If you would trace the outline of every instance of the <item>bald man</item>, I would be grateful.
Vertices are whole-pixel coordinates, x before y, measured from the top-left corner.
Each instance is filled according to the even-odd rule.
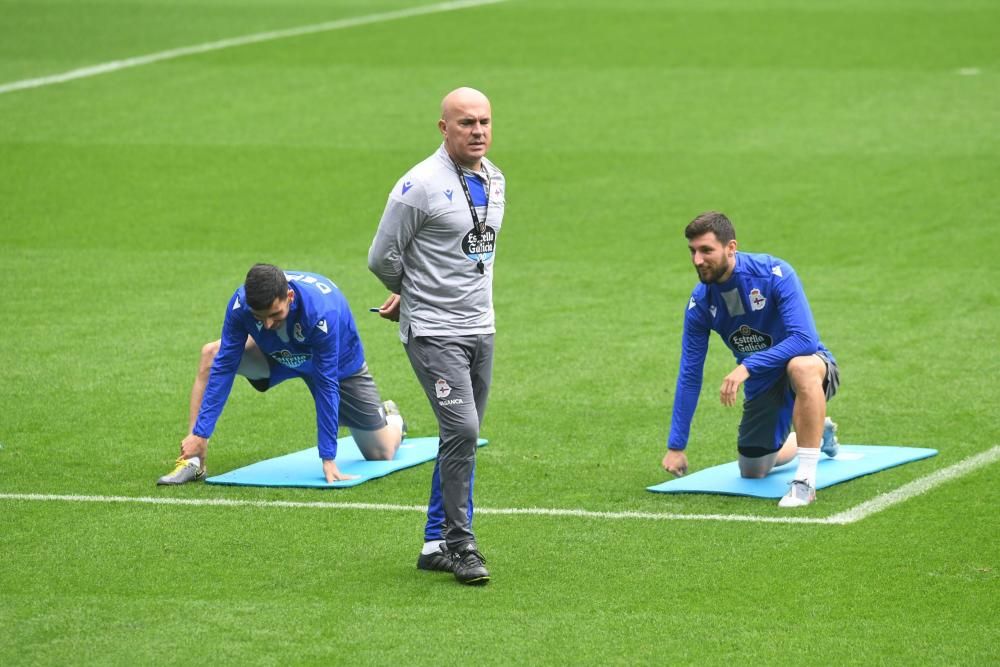
[[[490,576],[472,530],[473,503],[472,496],[477,440],[485,411],[491,382],[495,330],[492,289],[496,244],[505,211],[505,181],[502,172],[485,157],[492,141],[491,104],[484,94],[472,88],[458,88],[443,98],[438,126],[444,141],[435,153],[412,168],[392,189],[368,256],[369,267],[391,293],[379,311],[382,317],[399,322],[399,334],[415,373],[428,398],[438,421],[440,439],[427,516],[424,545],[417,562],[418,569],[452,572],[460,583],[475,585],[488,583]]]

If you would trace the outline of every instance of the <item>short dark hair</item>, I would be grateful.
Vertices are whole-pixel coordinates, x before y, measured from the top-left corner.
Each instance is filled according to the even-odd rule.
[[[288,291],[288,283],[283,271],[274,265],[258,263],[251,267],[246,276],[245,283],[245,295],[248,306],[253,310],[263,311],[269,309],[276,299],[286,299]]]
[[[699,215],[686,226],[685,236],[689,241],[706,233],[710,232],[714,233],[723,246],[736,239],[735,229],[725,214],[715,211],[708,211]]]

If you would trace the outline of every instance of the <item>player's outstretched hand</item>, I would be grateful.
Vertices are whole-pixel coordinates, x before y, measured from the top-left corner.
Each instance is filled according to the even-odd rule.
[[[662,465],[665,470],[676,477],[680,477],[686,474],[688,469],[688,463],[684,451],[668,449],[668,450],[662,461]]]
[[[399,321],[399,316],[400,298],[399,294],[391,293],[385,302],[380,307],[378,312],[381,317],[394,321]]]
[[[327,483],[332,483],[338,481],[357,479],[360,475],[353,475],[340,472],[334,460],[327,460],[323,459],[323,470]]]

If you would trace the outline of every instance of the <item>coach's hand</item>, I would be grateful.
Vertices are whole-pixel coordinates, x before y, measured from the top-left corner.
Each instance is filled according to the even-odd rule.
[[[741,364],[724,378],[720,391],[720,398],[723,405],[729,407],[735,406],[739,388],[749,376],[749,371]]]
[[[324,459],[322,463],[324,473],[327,483],[332,483],[338,481],[357,479],[360,475],[353,475],[340,472],[334,460],[326,460]]]
[[[394,321],[399,321],[400,294],[391,293],[385,302],[380,307],[378,312],[381,317]]]
[[[688,469],[688,463],[684,451],[669,449],[668,450],[662,461],[662,465],[665,470],[676,477],[680,477],[686,474]]]

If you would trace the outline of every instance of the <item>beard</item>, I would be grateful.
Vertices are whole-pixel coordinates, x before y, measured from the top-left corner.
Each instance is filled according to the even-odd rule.
[[[720,265],[716,266],[704,265],[700,270],[697,266],[695,269],[700,281],[704,284],[718,283],[728,270],[728,266],[725,262]]]

